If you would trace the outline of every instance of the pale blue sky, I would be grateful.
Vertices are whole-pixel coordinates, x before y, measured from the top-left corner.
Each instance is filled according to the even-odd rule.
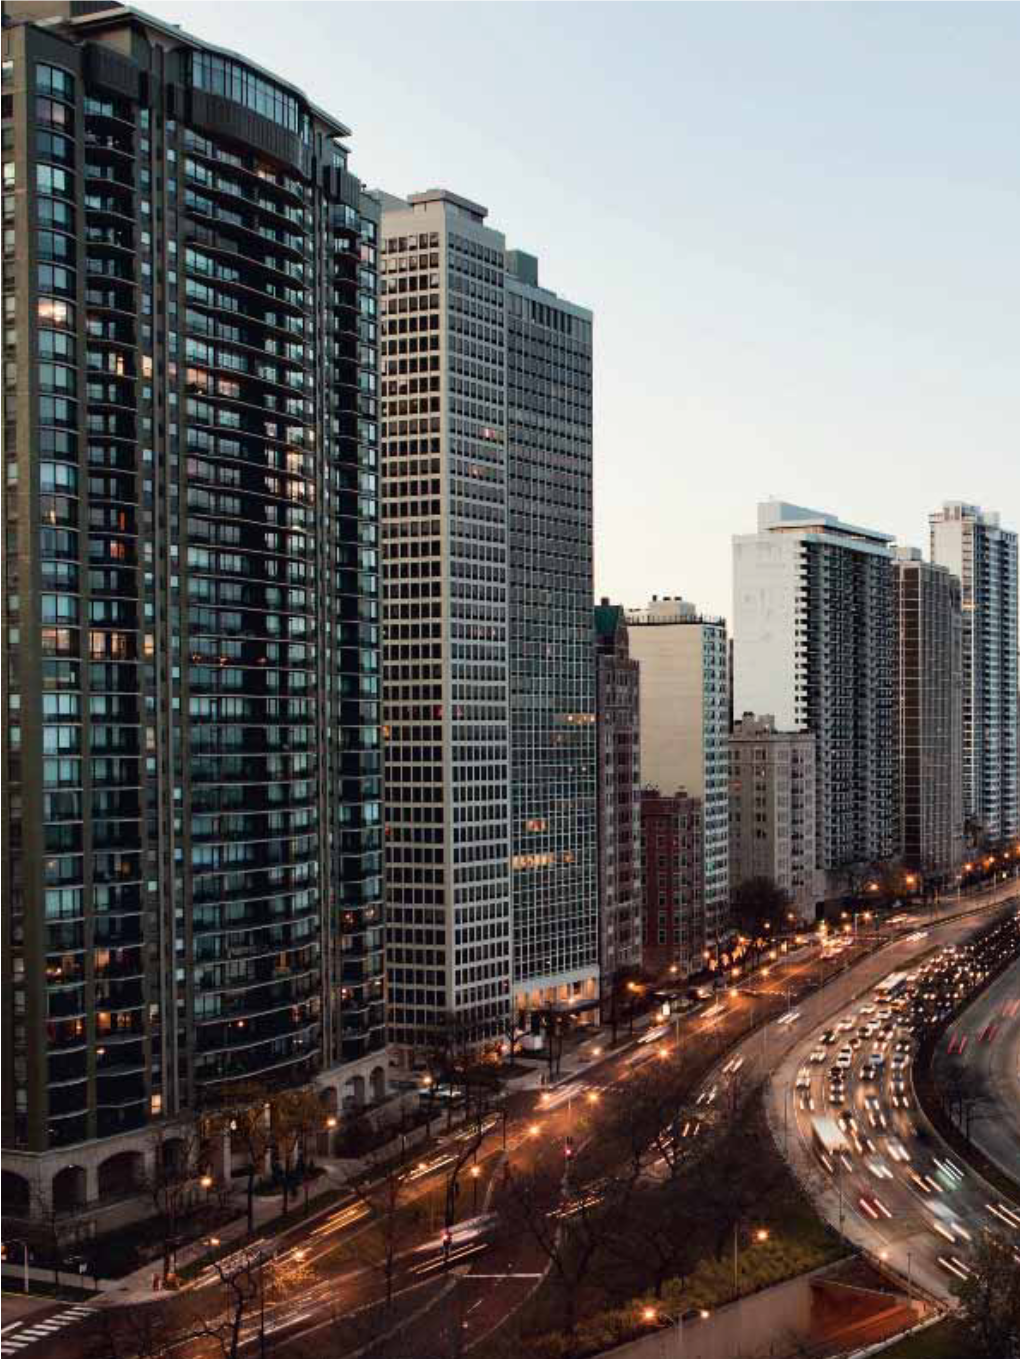
[[[730,534],[753,529],[756,501],[771,494],[834,512],[927,548],[926,514],[945,497],[997,507],[1014,527],[1020,517],[1020,6],[1000,4],[452,4],[266,3],[171,3],[140,6],[285,75],[352,127],[352,168],[370,184],[401,193],[441,184],[485,204],[510,243],[540,255],[540,281],[596,312],[596,588],[632,605],[653,593],[683,594],[711,612],[730,611]]]

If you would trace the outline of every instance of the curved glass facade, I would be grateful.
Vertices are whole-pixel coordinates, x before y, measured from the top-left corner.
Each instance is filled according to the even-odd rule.
[[[154,28],[148,70],[80,43],[145,19],[126,15],[77,30],[17,28],[4,74],[4,126],[26,123],[28,156],[4,155],[4,270],[13,300],[5,316],[6,563],[16,582],[7,601],[5,659],[11,694],[4,754],[14,853],[4,865],[5,935],[14,964],[5,1037],[14,1079],[5,1092],[5,1145],[40,1151],[128,1131],[197,1106],[222,1083],[240,1078],[292,1085],[385,1047],[379,744],[376,255],[377,210],[347,170],[340,128],[310,111],[296,92],[218,53],[187,50]]]

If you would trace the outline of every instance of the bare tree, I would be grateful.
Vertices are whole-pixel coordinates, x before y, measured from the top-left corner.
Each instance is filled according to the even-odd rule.
[[[401,1234],[417,1214],[409,1205],[412,1166],[401,1158],[380,1171],[370,1166],[361,1177],[353,1182],[352,1187],[359,1200],[367,1207],[378,1227],[382,1245],[381,1258],[372,1257],[371,1262],[381,1270],[385,1281],[387,1307],[392,1301],[397,1249]]]
[[[30,1234],[38,1238],[51,1263],[54,1275],[54,1284],[58,1289],[60,1285],[60,1272],[73,1244],[77,1242],[81,1234],[80,1210],[74,1207],[67,1209],[58,1206],[51,1187],[47,1189],[40,1178],[31,1186]]]
[[[510,1227],[528,1235],[536,1244],[548,1262],[551,1280],[560,1299],[562,1329],[571,1337],[576,1332],[580,1294],[608,1240],[617,1229],[613,1202],[599,1192],[584,1192],[571,1198],[564,1195],[565,1178],[548,1156],[530,1176],[516,1172],[508,1165],[504,1176],[502,1197],[505,1216]]]
[[[211,1113],[210,1121],[215,1131],[230,1138],[231,1148],[240,1150],[245,1158],[247,1232],[250,1237],[254,1230],[254,1200],[256,1179],[273,1142],[269,1117],[270,1092],[263,1086],[253,1082],[237,1082],[225,1090]]]
[[[967,1278],[953,1287],[960,1301],[959,1318],[972,1347],[967,1351],[979,1359],[1018,1359],[1020,1355],[1020,1260],[1013,1242],[1003,1234],[982,1232],[974,1244],[969,1261],[970,1269]]]
[[[160,1235],[162,1247],[162,1272],[164,1283],[172,1272],[180,1232],[185,1222],[193,1214],[196,1189],[202,1174],[204,1149],[198,1128],[192,1125],[184,1128],[157,1127],[151,1135],[152,1169],[145,1177],[144,1188],[155,1210],[155,1224]]]

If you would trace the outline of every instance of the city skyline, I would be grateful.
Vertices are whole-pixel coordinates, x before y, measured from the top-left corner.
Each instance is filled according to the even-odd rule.
[[[1020,952],[1020,718],[1016,472],[995,422],[1007,412],[1013,254],[992,247],[1011,217],[960,188],[988,159],[988,143],[953,119],[998,19],[917,21],[898,7],[695,7],[250,5],[151,13],[105,0],[5,0],[3,18],[3,435],[0,804],[4,1353],[49,1359],[274,1359],[318,1348],[331,1358],[542,1357],[660,1351],[728,1354],[750,1334],[789,1356],[894,1336],[928,1313],[956,1359],[996,1359],[1017,1351],[1020,1209],[1017,1163]],[[932,78],[953,34],[956,81],[929,117]],[[942,432],[922,462],[908,455],[934,420]],[[937,159],[950,178],[917,190]],[[908,174],[889,174],[915,133]]]
[[[850,522],[872,523],[904,545],[926,545],[928,501],[952,498],[999,507],[1005,524],[1020,521],[1020,403],[1010,371],[1010,316],[1020,308],[1020,275],[1011,242],[1020,235],[1020,203],[1005,188],[1017,155],[1008,133],[1020,36],[1020,15],[1010,6],[602,6],[291,5],[283,29],[268,4],[159,4],[151,12],[289,75],[353,126],[352,151],[375,185],[421,190],[443,183],[487,205],[516,246],[542,252],[544,270],[561,292],[596,310],[602,321],[594,352],[595,590],[634,608],[658,591],[697,599],[705,611],[730,616],[729,534],[754,531],[754,504],[768,497],[835,508]],[[419,58],[434,46],[458,69],[455,83],[432,81]]]

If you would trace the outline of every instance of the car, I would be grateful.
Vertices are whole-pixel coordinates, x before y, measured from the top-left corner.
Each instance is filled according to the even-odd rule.
[[[906,1148],[899,1139],[889,1136],[886,1140],[886,1146],[888,1153],[894,1160],[905,1163],[909,1163],[911,1159],[910,1155]]]
[[[853,1016],[840,1020],[836,1026],[839,1031],[848,1032],[853,1029],[854,1021]]]
[[[826,1060],[826,1054],[824,1048],[819,1047],[814,1049],[810,1055],[810,1061],[815,1064],[820,1064]]]
[[[852,1053],[844,1051],[840,1053],[839,1057],[837,1059],[837,1065],[845,1070],[851,1067],[852,1063]]]
[[[891,1219],[893,1215],[886,1205],[876,1195],[860,1196],[859,1205],[863,1212],[874,1221],[878,1221],[882,1218]]]
[[[871,1095],[865,1097],[865,1112],[873,1129],[880,1128],[884,1130],[887,1125],[887,1120],[877,1096]]]
[[[894,1107],[904,1109],[909,1108],[909,1093],[907,1089],[906,1082],[902,1076],[893,1077],[891,1084],[891,1096]]]
[[[820,1039],[821,1043],[827,1046],[832,1045],[835,1041],[836,1035],[832,1028],[823,1032]]]
[[[893,1056],[891,1065],[893,1070],[904,1070],[909,1063],[909,1057],[903,1053],[898,1053]]]
[[[907,1039],[903,1038],[896,1042],[894,1051],[898,1053],[909,1053],[911,1048],[911,1044]]]
[[[876,1068],[869,1062],[861,1066],[860,1077],[863,1081],[873,1081],[876,1076]]]
[[[799,1070],[796,1081],[796,1087],[798,1090],[803,1089],[809,1089],[811,1084],[811,1074],[808,1068],[804,1067]]]

